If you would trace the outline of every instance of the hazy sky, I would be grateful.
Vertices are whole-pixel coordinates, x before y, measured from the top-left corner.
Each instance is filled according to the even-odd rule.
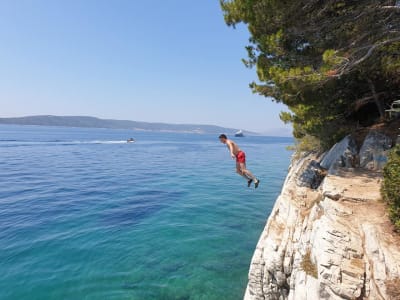
[[[157,122],[214,124],[263,132],[285,127],[277,116],[284,107],[251,92],[247,84],[256,79],[255,70],[246,69],[240,59],[247,57],[244,49],[248,39],[247,29],[243,26],[235,30],[226,26],[217,0],[148,0],[144,1],[134,0],[48,0],[2,0],[0,4],[0,115],[4,117],[40,114],[71,115],[88,115],[107,118]]]

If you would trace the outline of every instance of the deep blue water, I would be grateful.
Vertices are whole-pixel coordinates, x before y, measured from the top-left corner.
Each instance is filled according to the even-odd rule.
[[[245,180],[234,173],[235,166],[225,146],[220,144],[216,136],[204,135],[137,132],[122,130],[0,125],[0,136],[0,299],[182,299],[241,299],[245,289],[249,264],[258,239],[286,175],[290,154],[285,148],[293,142],[289,138],[247,137],[236,140],[247,155],[249,169],[262,180],[259,189],[248,189]],[[138,142],[129,144],[124,141],[133,136]]]

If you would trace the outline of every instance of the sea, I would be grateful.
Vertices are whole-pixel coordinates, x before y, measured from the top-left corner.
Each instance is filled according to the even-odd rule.
[[[293,143],[291,138],[248,136],[235,139],[247,156],[247,166],[261,181],[258,189],[248,188],[246,181],[235,173],[235,164],[225,146],[218,141],[218,135],[144,132],[128,130],[6,125],[0,125],[0,299],[21,300],[71,299],[192,300],[229,300],[242,299],[246,288],[248,271],[253,252],[286,176],[292,153],[285,148]],[[135,143],[127,143],[128,138],[135,138]]]

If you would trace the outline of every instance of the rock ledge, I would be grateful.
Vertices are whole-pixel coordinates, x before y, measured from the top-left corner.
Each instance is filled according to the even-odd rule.
[[[281,193],[277,200],[258,243],[251,262],[249,273],[249,279],[244,300],[283,300],[350,299],[392,299],[386,285],[400,278],[400,238],[391,231],[391,226],[386,213],[386,208],[380,199],[381,171],[392,142],[388,137],[372,131],[366,138],[359,151],[354,140],[349,136],[336,145],[327,153],[319,157],[314,154],[308,154],[292,163]],[[310,256],[313,266],[317,272],[317,279],[310,272],[301,268],[306,255]]]

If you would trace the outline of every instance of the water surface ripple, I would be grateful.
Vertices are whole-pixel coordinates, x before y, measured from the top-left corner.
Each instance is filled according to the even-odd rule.
[[[284,148],[293,142],[287,138],[245,137],[238,141],[247,154],[249,168],[262,179],[259,190],[247,189],[245,181],[234,173],[234,162],[230,159],[226,149],[215,136],[165,133],[149,133],[120,130],[0,125],[0,264],[2,275],[0,282],[0,299],[185,299],[198,300],[241,299],[246,285],[248,266],[260,233],[286,175],[290,154]],[[129,144],[124,141],[133,136],[138,142]]]

